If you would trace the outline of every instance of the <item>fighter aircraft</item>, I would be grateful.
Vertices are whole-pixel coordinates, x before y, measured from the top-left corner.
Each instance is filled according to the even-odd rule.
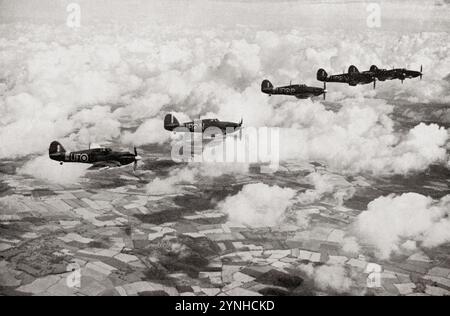
[[[316,87],[312,87],[302,84],[293,84],[295,85],[290,84],[289,86],[277,87],[275,88],[269,80],[263,80],[261,87],[261,91],[269,96],[274,95],[285,95],[294,96],[299,99],[306,99],[314,96],[318,96],[323,94],[325,100],[326,90],[321,88]]]
[[[338,74],[340,75],[334,75],[328,76],[327,72],[323,69],[319,69],[317,73],[317,80],[324,82],[324,89],[326,89],[326,82],[332,82],[347,83],[351,86],[361,85],[365,84],[374,83],[374,89],[376,82],[375,84],[376,79],[372,73],[366,72],[362,73],[358,70],[356,66],[352,65],[348,68],[348,73]]]
[[[224,135],[228,133],[233,133],[237,131],[242,129],[243,120],[241,119],[240,123],[221,121],[217,119],[202,119],[197,121],[193,121],[180,124],[176,117],[171,114],[167,114],[164,119],[164,128],[169,131],[176,131],[177,128],[185,128],[186,132],[197,133],[203,133],[209,128],[217,128],[221,130]],[[214,137],[213,133],[211,136]]]
[[[406,79],[410,79],[420,77],[421,80],[423,76],[422,70],[423,72],[423,66],[420,67],[420,71],[416,71],[408,70],[404,68],[389,69],[379,69],[376,65],[372,65],[369,71],[363,73],[370,73],[375,76],[376,80],[383,81],[388,80],[399,79],[402,83]]]
[[[73,152],[67,152],[59,142],[54,141],[50,144],[49,151],[49,155],[50,159],[60,162],[62,166],[64,162],[71,163],[81,163],[92,164],[90,170],[114,168],[123,166],[134,163],[133,170],[135,171],[137,167],[137,162],[142,159],[138,154],[136,148],[134,148],[134,154],[129,152],[116,152],[109,148],[96,148]]]

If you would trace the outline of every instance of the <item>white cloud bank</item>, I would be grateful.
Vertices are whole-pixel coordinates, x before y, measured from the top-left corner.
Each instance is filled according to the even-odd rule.
[[[248,165],[244,164],[234,164],[212,163],[198,164],[200,163],[193,163],[186,167],[182,168],[177,168],[170,171],[167,177],[161,178],[157,177],[147,184],[146,189],[147,193],[155,195],[168,194],[175,194],[183,192],[182,185],[197,183],[206,179],[212,179],[220,176],[224,174],[233,174],[244,173],[248,171]]]
[[[426,169],[430,164],[448,161],[444,146],[448,140],[448,131],[436,125],[420,125],[408,131],[395,132],[393,125],[393,107],[380,98],[409,99],[430,104],[434,102],[444,103],[450,100],[447,77],[450,73],[450,55],[446,53],[449,34],[442,32],[399,34],[391,32],[352,33],[333,31],[279,29],[267,30],[260,26],[241,26],[229,29],[217,27],[199,30],[177,25],[168,26],[142,23],[118,25],[104,23],[83,25],[77,32],[62,24],[54,26],[18,23],[0,25],[1,50],[0,71],[4,87],[0,95],[0,158],[11,158],[46,152],[50,142],[55,139],[69,141],[72,149],[92,142],[101,143],[108,141],[139,145],[168,142],[171,138],[161,125],[165,112],[178,112],[190,117],[217,117],[224,120],[238,121],[243,116],[245,126],[281,126],[281,159],[322,160],[335,169],[344,172],[402,173]],[[381,83],[375,92],[368,86],[354,88],[336,84],[329,88],[329,100],[342,101],[343,107],[336,111],[327,110],[321,102],[263,95],[260,91],[260,81],[268,77],[277,86],[295,79],[314,85],[320,85],[315,79],[317,68],[324,67],[331,73],[340,71],[351,63],[356,64],[362,70],[374,63],[380,65],[407,65],[417,69],[422,63],[427,74],[422,81],[392,82]]]
[[[62,184],[71,184],[76,183],[80,181],[87,171],[90,165],[82,164],[75,164],[67,163],[61,166],[58,162],[50,160],[47,156],[40,156],[31,160],[18,170],[18,174],[23,174],[30,175],[34,177],[51,183]]]
[[[379,255],[383,258],[388,258],[391,254],[414,250],[418,247],[432,248],[450,241],[450,221],[449,217],[450,209],[450,194],[437,201],[425,196],[415,193],[407,193],[399,196],[391,195],[379,198],[369,203],[367,210],[360,214],[357,219],[356,224],[357,229],[360,235],[366,238],[379,249]]]
[[[344,266],[339,264],[335,264],[327,263],[327,264],[315,267],[311,264],[305,265],[300,265],[299,267],[307,276],[313,280],[315,285],[319,290],[329,292],[333,292],[337,294],[352,293],[354,284],[354,280],[352,279],[350,271]]]
[[[296,194],[295,190],[288,188],[282,188],[278,186],[270,186],[262,183],[246,184],[238,194],[228,197],[219,204],[218,209],[228,215],[228,219],[232,223],[249,225],[253,227],[274,226],[282,223],[286,210],[295,203],[293,199]]]

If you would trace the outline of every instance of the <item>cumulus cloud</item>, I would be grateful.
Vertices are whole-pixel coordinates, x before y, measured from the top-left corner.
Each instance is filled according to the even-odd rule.
[[[450,196],[448,195],[439,200],[433,200],[432,198],[416,193],[406,193],[398,196],[392,195],[381,197],[369,203],[367,210],[360,214],[357,219],[356,226],[360,235],[365,237],[378,248],[380,257],[387,258],[393,253],[401,253],[416,248],[416,245],[421,247],[430,248],[438,246],[446,242],[450,241],[450,222],[449,218],[450,202]]]
[[[360,247],[356,238],[354,237],[345,237],[343,240],[342,250],[347,253],[351,254],[355,254],[359,253],[360,249]]]
[[[244,164],[205,163],[203,164],[198,163],[193,163],[188,166],[183,168],[177,168],[169,172],[169,175],[163,178],[158,177],[152,180],[146,187],[147,193],[159,195],[160,194],[175,194],[183,191],[182,184],[191,184],[197,182],[201,179],[203,180],[218,177],[224,174],[233,174],[244,173],[248,171],[248,165]]]
[[[170,136],[163,128],[163,124],[161,119],[153,118],[147,120],[137,128],[136,132],[129,132],[127,131],[122,134],[122,141],[126,144],[133,144],[137,146],[153,143],[159,143],[161,144],[168,140]]]
[[[40,156],[29,161],[17,171],[20,174],[30,175],[37,179],[43,180],[52,183],[67,185],[78,183],[86,173],[90,165],[80,164],[75,164],[67,163],[61,166],[58,162],[50,160],[47,156]]]
[[[191,169],[186,168],[184,169],[178,169],[172,170],[168,176],[162,179],[158,177],[153,180],[146,186],[146,190],[148,194],[172,194],[181,192],[183,190],[178,185],[185,183],[193,183],[195,179],[195,172]]]
[[[354,283],[348,270],[344,266],[337,264],[333,264],[327,263],[327,264],[315,267],[311,264],[305,265],[300,265],[299,267],[307,276],[313,280],[315,285],[319,290],[326,291],[333,291],[340,294],[345,293],[350,293],[354,284]]]
[[[295,190],[288,188],[282,188],[276,185],[270,186],[262,183],[246,184],[238,194],[228,197],[218,205],[218,209],[227,214],[230,222],[239,224],[243,224],[255,227],[268,226],[275,226],[281,223],[285,217],[286,210],[294,203],[293,199],[296,193]]]
[[[354,194],[356,190],[351,183],[345,180],[342,176],[331,174],[323,174],[315,172],[305,177],[306,181],[314,186],[314,189],[308,189],[303,193],[298,196],[299,201],[305,204],[314,202],[320,199],[325,196],[329,196],[337,205],[341,206],[345,200],[351,198]]]
[[[347,99],[343,104],[343,108],[337,112],[326,110],[322,104],[309,101],[303,103],[301,109],[293,108],[295,104],[285,104],[286,109],[280,109],[281,120],[289,116],[293,127],[280,130],[280,146],[282,158],[322,161],[335,170],[350,173],[366,171],[377,174],[407,173],[413,171],[424,170],[432,163],[443,163],[447,156],[445,146],[448,140],[448,130],[435,124],[426,125],[422,123],[413,128],[405,135],[394,131],[394,122],[391,118],[393,107],[382,100],[374,99]]]

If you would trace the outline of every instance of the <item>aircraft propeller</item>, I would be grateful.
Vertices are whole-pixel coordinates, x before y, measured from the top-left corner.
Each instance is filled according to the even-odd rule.
[[[243,123],[243,119],[242,116],[239,124],[240,131],[239,129],[239,137],[241,141],[242,138],[242,128],[241,128]]]
[[[373,85],[373,89],[376,89],[376,78],[374,78]]]
[[[137,149],[138,148],[134,147],[134,154],[135,158],[133,166],[133,171],[135,172],[137,168],[137,165],[138,161],[142,160],[142,157],[138,155]]]
[[[423,67],[421,64],[420,71],[420,80],[422,80],[423,76]]]

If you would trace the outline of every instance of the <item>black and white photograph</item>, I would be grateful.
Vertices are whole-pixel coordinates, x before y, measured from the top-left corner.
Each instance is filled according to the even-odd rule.
[[[145,302],[163,305],[168,312],[189,311],[204,314],[216,311],[244,311],[267,312],[280,310],[280,297],[347,296],[450,296],[450,0],[0,0],[0,296],[146,296]]]

